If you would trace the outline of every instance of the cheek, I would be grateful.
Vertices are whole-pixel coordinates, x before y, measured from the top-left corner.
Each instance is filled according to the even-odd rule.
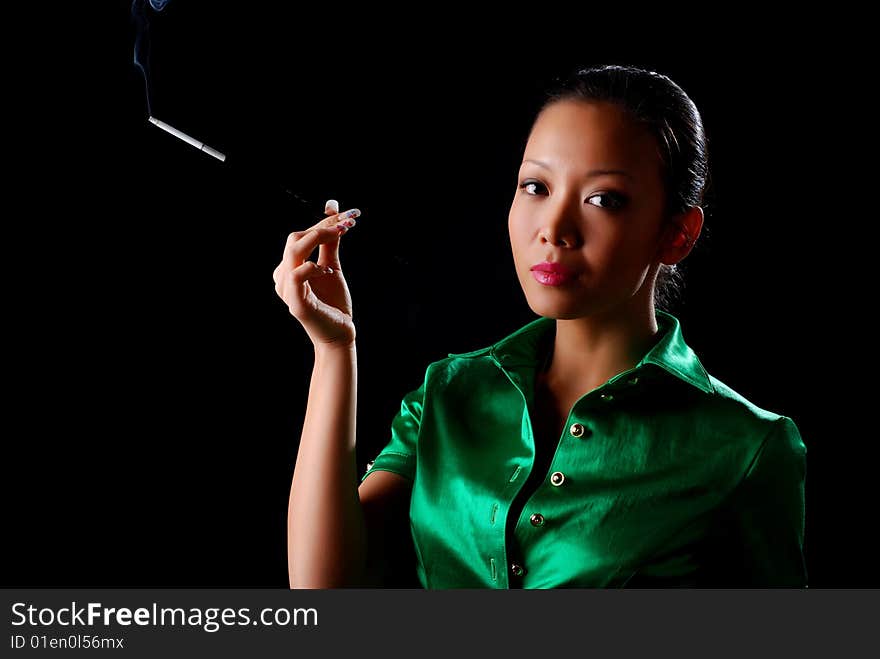
[[[519,218],[515,208],[512,208],[508,217],[508,230],[512,245],[516,249],[519,245],[521,241],[523,232],[523,223],[520,218]]]
[[[647,237],[637,234],[624,233],[610,237],[606,254],[608,264],[616,270],[629,272],[636,271],[640,272],[648,266],[653,256],[654,251]]]
[[[511,204],[508,215],[508,222],[513,231],[518,227],[521,227],[529,222],[530,209],[527,200],[523,200],[519,195],[515,195]]]
[[[510,246],[514,262],[517,262],[518,258],[518,254],[521,248],[521,242],[517,233],[516,226],[514,223],[512,218],[508,218],[508,230]]]
[[[514,258],[516,260],[527,252],[531,241],[530,230],[527,223],[521,221],[517,218],[511,215],[508,224],[510,243]]]

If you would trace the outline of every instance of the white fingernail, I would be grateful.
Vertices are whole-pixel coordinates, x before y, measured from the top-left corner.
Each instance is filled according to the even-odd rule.
[[[339,205],[338,201],[334,199],[331,199],[326,202],[325,207],[325,211],[334,213],[334,214],[339,212]]]

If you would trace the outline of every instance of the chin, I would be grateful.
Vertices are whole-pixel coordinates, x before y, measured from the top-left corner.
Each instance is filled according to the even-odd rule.
[[[570,296],[558,295],[558,299],[552,299],[553,291],[547,293],[526,295],[526,301],[533,312],[540,316],[557,319],[570,319],[582,317],[590,313],[582,299],[577,299]]]
[[[597,314],[613,305],[609,301],[583,289],[573,288],[558,288],[546,287],[532,280],[529,273],[529,286],[524,291],[527,303],[534,313],[540,316],[563,320],[581,318]]]

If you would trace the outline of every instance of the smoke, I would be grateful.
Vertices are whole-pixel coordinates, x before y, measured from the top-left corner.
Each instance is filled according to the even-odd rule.
[[[146,97],[147,112],[149,117],[154,119],[151,89],[150,58],[151,43],[150,30],[150,23],[151,13],[163,11],[171,0],[133,0],[131,7],[131,19],[134,25],[136,34],[134,49],[134,65],[140,69],[144,77]],[[264,183],[270,181],[276,186],[284,190],[288,200],[296,202],[309,209],[313,212],[318,206],[318,202],[314,199],[305,196],[278,181],[278,173],[269,170],[257,160],[245,161],[243,171],[233,164],[233,168],[241,174],[245,174]],[[322,219],[321,214],[312,218]],[[158,125],[165,122],[153,121]]]
[[[136,32],[134,51],[134,64],[142,71],[144,78],[148,115],[152,116],[152,105],[150,79],[150,23],[147,5],[157,12],[162,11],[171,0],[133,0],[131,13]]]

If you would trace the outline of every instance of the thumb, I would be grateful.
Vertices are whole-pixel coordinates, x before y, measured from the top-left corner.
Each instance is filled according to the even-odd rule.
[[[307,261],[302,264],[293,270],[293,278],[300,298],[304,301],[308,298],[309,294],[306,288],[302,285],[310,280],[316,279],[334,272],[333,268],[321,266],[312,261]]]

